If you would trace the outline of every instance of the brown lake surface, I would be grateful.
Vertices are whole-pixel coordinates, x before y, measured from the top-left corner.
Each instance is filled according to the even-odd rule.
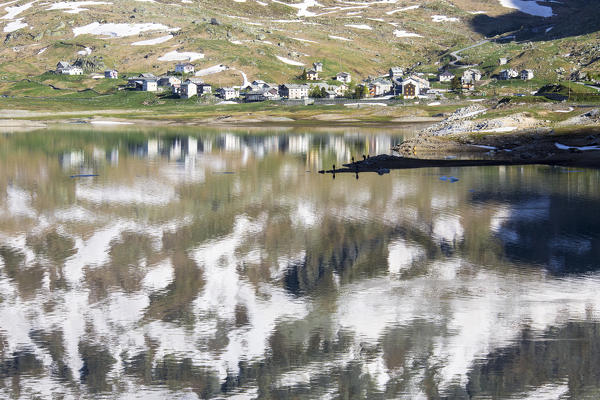
[[[0,398],[85,399],[193,399],[201,398],[264,399],[600,399],[600,170],[541,166],[398,170],[382,176],[375,174],[325,176],[315,172],[369,154],[389,153],[389,148],[413,133],[410,128],[400,130],[304,128],[221,129],[118,127],[89,128],[77,125],[0,135]]]

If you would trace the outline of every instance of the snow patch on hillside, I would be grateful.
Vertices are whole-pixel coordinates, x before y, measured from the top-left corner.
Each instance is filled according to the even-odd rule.
[[[347,27],[364,30],[372,30],[372,27],[368,25],[364,24],[346,24],[348,25],[344,25]]]
[[[156,38],[147,40],[139,41],[133,43],[130,45],[137,46],[154,45],[158,44],[163,43],[173,38],[173,35],[168,34],[170,35],[163,36]]]
[[[84,50],[81,50],[76,53],[83,56],[90,55],[92,53],[92,49],[88,47],[85,47]]]
[[[113,4],[112,2],[96,1],[76,1],[74,2],[60,2],[52,4],[51,7],[47,8],[48,11],[57,10],[63,10],[65,13],[76,14],[80,13],[82,11],[87,11],[88,9],[83,7],[87,6],[96,5],[109,5]]]
[[[204,58],[204,54],[195,52],[179,52],[175,50],[167,53],[163,56],[158,58],[159,61],[190,61],[190,62],[195,60]]]
[[[104,36],[109,38],[133,36],[143,32],[154,31],[167,31],[171,32],[179,30],[179,28],[171,28],[165,25],[156,23],[141,23],[137,24],[117,23],[106,23],[102,24],[98,22],[94,22],[84,26],[73,28],[73,32],[75,37],[80,35],[87,34]]]
[[[454,17],[449,17],[442,15],[434,15],[432,16],[431,17],[433,22],[458,22],[459,20],[458,18]]]
[[[352,41],[354,40],[343,37],[331,35],[328,35],[329,38],[337,40],[346,41]]]
[[[394,30],[393,32],[394,36],[399,37],[397,38],[416,37],[424,37],[421,35],[416,33],[410,32],[403,30]]]
[[[533,0],[499,0],[503,7],[516,9],[524,13],[536,16],[545,17],[550,17],[554,15],[551,7],[539,5],[537,1]]]
[[[20,6],[6,7],[5,6],[5,11],[8,13],[1,18],[0,19],[14,19],[20,14],[28,9],[32,7],[32,6],[37,0]]]
[[[276,56],[277,59],[282,62],[290,65],[299,66],[304,66],[305,64],[300,62],[289,59],[284,57],[278,56]]]
[[[276,0],[272,0],[272,2],[288,6],[294,8],[298,10],[297,15],[299,17],[312,17],[317,14],[308,10],[308,8],[315,7],[323,7],[315,0],[305,0],[300,3],[287,3],[282,1]]]
[[[290,37],[290,39],[296,40],[301,42],[310,43],[318,44],[318,42],[311,40],[299,38],[294,37]]]
[[[199,70],[195,72],[195,76],[204,76],[219,73],[225,71],[229,69],[229,67],[223,64],[219,64],[214,66]]]
[[[14,21],[7,23],[3,30],[6,33],[14,32],[15,31],[28,26],[28,24],[24,22],[22,22],[22,18],[19,18]]]

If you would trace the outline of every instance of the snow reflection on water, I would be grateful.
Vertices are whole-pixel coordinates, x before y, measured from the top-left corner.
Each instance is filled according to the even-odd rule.
[[[419,398],[435,392],[461,398],[473,393],[489,395],[501,373],[516,375],[515,382],[501,387],[502,396],[538,398],[551,393],[583,397],[598,384],[589,380],[573,390],[566,383],[578,374],[569,364],[558,372],[545,372],[547,356],[562,360],[599,340],[600,234],[597,217],[585,212],[598,201],[597,170],[584,171],[573,177],[545,167],[498,167],[443,171],[432,170],[396,171],[387,176],[361,175],[360,181],[345,175],[335,181],[307,171],[401,139],[387,133],[374,137],[352,133],[344,136],[307,132],[273,136],[224,132],[147,138],[111,143],[118,134],[111,131],[91,146],[68,132],[44,133],[57,147],[48,146],[49,157],[19,142],[20,150],[29,152],[27,162],[7,151],[0,158],[4,173],[0,180],[0,338],[3,342],[0,395],[26,398],[60,393],[77,398],[110,397],[111,390],[126,398],[256,397],[260,393],[273,397],[370,396]],[[101,176],[80,182],[64,178],[75,168],[95,168]],[[556,340],[535,354],[515,352],[530,340]],[[540,376],[519,376],[515,371],[525,364],[539,365]],[[461,175],[454,187],[439,182],[439,174]],[[120,156],[108,163],[99,155],[105,147]],[[78,154],[76,163],[67,167],[61,154]],[[1,149],[15,146],[14,137],[0,138]],[[591,363],[599,355],[593,349],[584,359]],[[39,180],[40,165],[47,176]],[[227,169],[232,175],[214,173]]]

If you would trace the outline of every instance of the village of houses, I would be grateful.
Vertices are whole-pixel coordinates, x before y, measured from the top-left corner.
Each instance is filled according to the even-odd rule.
[[[442,87],[432,88],[431,82],[450,83],[453,90],[474,91],[482,78],[482,74],[479,70],[471,68],[464,69],[460,77],[448,71],[442,71],[433,78],[428,74],[411,72],[399,67],[390,68],[388,74],[380,77],[370,77],[358,83],[353,83],[353,78],[349,72],[339,72],[333,77],[322,77],[323,63],[315,62],[310,70],[304,70],[299,78],[306,83],[289,83],[279,84],[256,80],[241,87],[224,87],[214,88],[195,75],[195,65],[188,63],[176,63],[174,71],[160,76],[144,73],[131,77],[127,77],[127,84],[119,88],[124,89],[151,92],[170,92],[175,97],[189,99],[196,96],[213,95],[227,102],[254,102],[282,100],[304,100],[307,105],[310,98],[334,99],[339,98],[379,98],[426,99],[439,98],[452,89]],[[530,80],[534,78],[534,70],[527,69],[520,71],[508,68],[502,70],[495,78],[499,80],[521,79]],[[83,68],[60,61],[54,73],[66,75],[84,75]],[[119,73],[115,70],[106,70],[103,78],[118,79]],[[509,61],[502,57],[498,63],[505,66]]]

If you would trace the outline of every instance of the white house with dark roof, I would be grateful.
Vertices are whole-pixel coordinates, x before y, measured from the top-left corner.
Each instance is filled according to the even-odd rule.
[[[319,79],[319,75],[317,71],[313,69],[311,69],[306,72],[306,76],[307,80],[314,81],[318,80]]]
[[[369,92],[371,97],[383,96],[389,94],[392,90],[393,85],[391,81],[383,79],[376,79],[368,83]]]
[[[505,69],[501,71],[500,70],[499,79],[502,80],[507,80],[519,77],[519,72],[511,68],[507,69]]]
[[[175,72],[180,73],[192,73],[195,71],[195,67],[193,64],[189,63],[177,63],[175,67]]]
[[[158,89],[157,80],[152,79],[148,79],[143,81],[142,88],[143,91],[152,92],[156,92]]]
[[[188,99],[197,95],[197,86],[196,84],[192,82],[187,81],[180,85],[179,95],[181,99]]]
[[[341,72],[337,74],[336,75],[336,80],[337,80],[344,83],[350,83],[351,81],[351,76],[349,73],[345,72]]]
[[[161,87],[171,87],[174,85],[181,84],[181,80],[178,77],[169,75],[165,75],[160,77],[159,77],[157,81],[157,85]]]
[[[530,80],[534,78],[534,71],[530,69],[525,69],[521,71],[521,79],[524,80]]]
[[[404,69],[400,67],[396,66],[397,67],[391,67],[389,70],[389,77],[393,79],[394,78],[402,77],[404,74]]]
[[[279,91],[280,96],[284,98],[291,99],[303,99],[308,98],[309,86],[307,85],[289,84],[285,84],[280,86]]]
[[[414,98],[425,94],[429,90],[430,86],[429,81],[416,75],[412,75],[402,80],[401,85],[401,94],[406,98]]]
[[[482,74],[479,70],[475,69],[468,69],[464,71],[461,79],[463,83],[468,82],[473,82],[480,81],[482,76]]]
[[[80,67],[71,65],[67,62],[64,61],[60,61],[57,65],[57,67],[55,71],[57,74],[68,75],[83,75],[83,69]]]
[[[451,82],[453,78],[454,80],[455,75],[448,71],[445,71],[438,76],[440,82]]]
[[[105,70],[104,75],[105,78],[110,79],[118,79],[118,71],[113,69],[109,70]]]
[[[218,88],[216,92],[218,96],[222,98],[224,100],[228,100],[235,99],[239,98],[239,91],[237,88],[229,87],[225,87],[221,88]]]

